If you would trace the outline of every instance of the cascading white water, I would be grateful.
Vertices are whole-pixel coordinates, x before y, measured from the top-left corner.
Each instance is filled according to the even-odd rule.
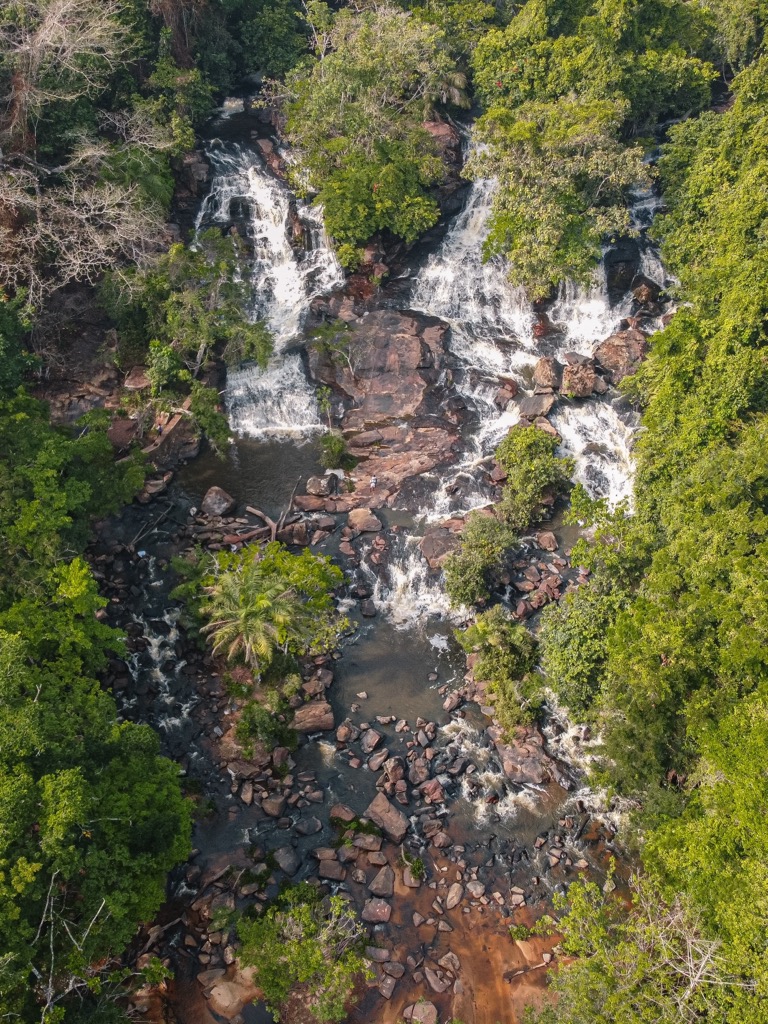
[[[451,609],[450,602],[443,586],[431,573],[418,548],[418,538],[402,536],[397,542],[389,564],[386,582],[369,570],[373,591],[372,598],[377,609],[388,616],[396,627],[401,628],[422,625],[431,617],[460,619],[460,610]]]
[[[250,285],[251,303],[249,313],[253,320],[264,319],[274,336],[275,352],[269,367],[263,371],[253,365],[229,373],[226,401],[231,425],[235,433],[259,436],[304,433],[319,429],[320,423],[314,393],[307,382],[298,352],[289,349],[300,334],[312,299],[340,285],[344,276],[324,233],[321,211],[297,201],[285,185],[268,172],[260,157],[252,150],[233,143],[215,142],[209,148],[208,154],[215,171],[210,193],[201,206],[196,225],[198,229],[208,224],[229,225],[236,210],[246,219],[246,233],[250,252],[240,271]],[[294,209],[305,247],[293,247],[290,237]]]
[[[483,339],[495,342],[502,338],[521,345],[530,337],[533,320],[531,309],[522,290],[513,288],[507,278],[503,261],[497,259],[483,262],[483,250],[496,182],[486,179],[474,182],[464,207],[449,229],[438,252],[431,256],[417,276],[411,296],[411,307],[448,320],[453,325],[457,355],[471,360],[475,345],[484,354],[481,358],[492,363],[492,372],[503,372],[511,366],[495,344],[483,346]]]
[[[631,452],[634,433],[638,425],[638,417],[628,409],[620,410],[612,401],[600,400],[578,405],[560,404],[549,417],[562,439],[561,452],[574,458],[576,465],[575,480],[583,485],[592,498],[605,497],[612,507],[626,498],[631,504],[634,469]]]
[[[438,252],[430,257],[413,282],[411,306],[451,322],[451,350],[468,368],[458,386],[477,411],[479,425],[470,440],[473,450],[458,473],[490,454],[518,417],[513,403],[502,413],[493,402],[499,375],[513,375],[525,386],[521,370],[532,366],[542,354],[562,357],[568,351],[591,355],[597,343],[616,331],[631,307],[631,292],[614,305],[609,301],[605,264],[601,261],[588,288],[564,281],[548,313],[556,332],[541,340],[534,335],[534,312],[521,291],[508,284],[503,261],[482,262],[482,250],[496,184],[486,180],[474,183],[463,210],[450,227]],[[612,504],[632,494],[631,440],[636,423],[630,415],[618,412],[609,402],[587,402],[561,406],[551,418],[563,438],[563,449],[576,460],[576,477],[596,497],[606,497]],[[633,227],[642,233],[650,224],[660,202],[653,192],[636,192],[630,212]],[[668,280],[652,244],[643,235],[640,240],[641,271],[662,285]],[[483,503],[468,494],[467,507]]]

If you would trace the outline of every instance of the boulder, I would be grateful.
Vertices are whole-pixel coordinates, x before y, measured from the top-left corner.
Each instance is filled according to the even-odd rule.
[[[357,508],[350,511],[348,517],[348,524],[351,529],[361,532],[379,532],[382,528],[382,523],[375,514],[368,508]]]
[[[325,701],[313,701],[297,709],[291,724],[294,730],[301,733],[310,733],[320,731],[325,731],[333,729],[335,724],[333,712],[330,704]]]
[[[536,542],[541,549],[548,552],[555,552],[558,548],[558,543],[555,534],[550,531],[541,531],[536,536]]]
[[[246,1002],[250,1001],[252,993],[246,990],[235,981],[221,980],[207,993],[208,1009],[212,1012],[226,1019],[231,1019],[241,1012]]]
[[[446,992],[452,986],[452,979],[439,969],[434,969],[426,965],[424,971],[426,979],[431,989],[435,992],[439,994]]]
[[[267,815],[274,818],[281,818],[286,806],[286,798],[281,795],[272,795],[265,798],[262,803],[262,809]]]
[[[386,900],[378,898],[371,898],[365,902],[361,915],[362,920],[371,923],[385,923],[389,921],[392,910],[391,906]]]
[[[362,735],[360,739],[361,747],[365,754],[371,754],[382,741],[384,735],[373,729],[367,729]]]
[[[365,816],[375,822],[392,842],[400,844],[408,831],[409,823],[405,815],[398,809],[394,807],[383,793],[379,792],[365,811]]]
[[[320,860],[319,869],[318,873],[320,878],[340,882],[344,880],[346,876],[346,871],[343,865],[339,862],[335,860]]]
[[[435,1005],[431,1002],[420,1000],[419,1002],[406,1006],[402,1013],[403,1019],[410,1024],[438,1024],[438,1011]]]
[[[541,357],[536,364],[533,373],[533,380],[536,390],[545,392],[559,389],[561,381],[562,369],[555,359],[551,357]]]
[[[321,830],[322,826],[320,820],[316,817],[312,816],[305,819],[299,819],[294,826],[296,832],[300,835],[307,836],[315,834]]]
[[[596,347],[594,355],[597,364],[606,374],[610,383],[616,385],[625,377],[634,373],[637,367],[644,357],[648,348],[648,340],[644,333],[636,329],[627,329],[609,337]]]
[[[569,359],[568,364],[563,368],[561,389],[564,394],[576,398],[584,398],[592,394],[596,377],[595,369],[593,360],[582,357],[576,359]]]
[[[291,877],[298,871],[301,863],[298,853],[290,846],[284,846],[275,850],[273,855],[278,866],[285,874]],[[320,862],[323,863],[337,863],[335,862]]]
[[[518,404],[520,415],[522,419],[534,420],[538,417],[546,416],[550,412],[556,401],[556,397],[552,394],[535,394],[532,396],[523,398],[518,400]]]
[[[460,540],[458,534],[441,527],[437,527],[426,534],[419,543],[419,548],[426,559],[431,569],[437,569],[441,568],[446,559],[459,546]]]
[[[462,899],[464,895],[464,888],[462,884],[458,882],[454,882],[449,888],[445,905],[447,910],[450,910],[456,907]]]
[[[311,477],[307,480],[306,489],[306,493],[310,495],[326,497],[331,495],[336,479],[334,475],[320,477]]]
[[[339,820],[349,824],[354,821],[356,817],[355,812],[350,808],[342,803],[335,803],[330,810],[330,818]]]
[[[224,516],[234,508],[236,503],[234,498],[221,488],[217,486],[212,486],[208,490],[203,498],[201,505],[202,511],[208,515],[213,516]]]
[[[631,284],[632,293],[636,301],[642,305],[647,305],[657,303],[662,289],[656,282],[642,274],[637,274]]]
[[[380,869],[368,885],[368,889],[374,896],[381,897],[392,897],[394,893],[394,885],[395,877],[393,869],[387,865]]]

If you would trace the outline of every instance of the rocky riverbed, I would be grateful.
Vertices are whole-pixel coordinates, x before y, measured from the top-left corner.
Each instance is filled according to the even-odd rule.
[[[617,855],[614,813],[582,781],[594,739],[552,714],[544,730],[522,727],[506,737],[494,722],[492,703],[452,636],[461,616],[448,608],[440,566],[458,542],[469,510],[491,515],[505,477],[491,454],[510,426],[529,423],[558,437],[590,492],[616,501],[631,492],[630,440],[633,416],[614,388],[644,358],[649,335],[668,313],[659,268],[645,239],[616,246],[604,257],[604,281],[588,294],[566,289],[550,303],[531,307],[509,288],[501,268],[481,262],[479,244],[492,193],[486,183],[475,184],[459,214],[436,231],[432,252],[370,246],[363,269],[344,283],[316,213],[297,203],[280,182],[282,160],[262,123],[252,149],[238,141],[213,142],[208,161],[189,162],[189,206],[213,178],[195,223],[239,231],[247,243],[256,315],[268,320],[278,344],[269,370],[230,374],[225,401],[239,440],[222,462],[197,449],[181,421],[149,453],[156,467],[138,501],[115,520],[100,525],[89,555],[109,603],[103,616],[127,634],[125,657],[113,660],[103,683],[114,690],[124,717],[153,723],[198,807],[193,857],[170,878],[168,906],[136,942],[136,956],[159,955],[174,969],[174,981],[135,1000],[148,1019],[194,1024],[223,1019],[265,1024],[252,974],[239,966],[232,912],[264,907],[286,881],[309,880],[325,892],[346,894],[367,926],[372,981],[360,988],[349,1021],[510,1024],[544,991],[546,965],[557,955],[553,939],[512,939],[510,925],[529,924],[551,908],[552,894],[585,874],[608,886],[608,863]],[[243,701],[234,695],[225,671],[186,628],[182,607],[172,597],[171,558],[197,547],[235,550],[272,539],[330,555],[346,572],[337,600],[353,627],[336,652],[301,663],[302,686],[285,721],[298,736],[297,748],[242,750],[234,733]],[[522,540],[497,595],[522,622],[587,580],[569,556],[577,531],[563,527],[553,498],[545,521]],[[316,389],[328,389],[332,424],[344,437],[356,466],[346,471],[321,471],[313,438],[321,428]],[[443,195],[445,212],[457,212],[463,195],[456,176]],[[285,1015],[294,1024],[308,1020],[300,991]],[[114,380],[92,401],[113,403]],[[394,278],[382,291],[370,274]],[[141,388],[142,367],[129,380]],[[444,141],[457,151],[455,132]]]

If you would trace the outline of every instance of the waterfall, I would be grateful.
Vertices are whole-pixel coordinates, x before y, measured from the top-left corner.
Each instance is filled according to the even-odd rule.
[[[214,141],[207,153],[215,171],[211,188],[198,213],[196,228],[212,224],[224,226],[239,218],[243,225],[249,252],[239,271],[250,286],[249,314],[253,320],[265,319],[275,339],[275,352],[268,368],[263,371],[253,365],[229,372],[226,402],[231,425],[236,433],[255,436],[300,434],[319,429],[320,421],[313,391],[306,379],[299,352],[290,347],[300,336],[312,299],[337,287],[344,276],[324,233],[321,211],[297,200],[284,184],[269,173],[261,159],[253,150],[235,143]],[[302,236],[303,247],[291,244],[291,235]]]
[[[631,453],[633,438],[638,425],[638,416],[629,410],[621,408],[622,402],[600,399],[578,404],[560,404],[549,417],[562,439],[561,453],[573,457],[576,464],[574,479],[583,485],[592,498],[605,497],[612,507],[625,498],[631,502],[634,467]]]
[[[528,387],[526,372],[543,354],[562,358],[570,350],[590,356],[598,343],[616,331],[631,309],[631,292],[612,305],[609,299],[605,260],[601,261],[587,288],[568,281],[562,283],[548,313],[555,330],[541,339],[534,334],[535,315],[521,290],[511,287],[501,258],[483,264],[482,253],[496,185],[493,181],[483,180],[474,183],[463,209],[451,224],[438,251],[427,260],[414,281],[410,302],[414,308],[447,320],[451,325],[450,349],[466,368],[457,385],[476,412],[479,423],[469,441],[472,451],[464,462],[473,463],[489,455],[518,418],[514,402],[502,413],[493,402],[499,375],[516,376],[522,388]],[[592,400],[573,404],[560,404],[550,418],[563,438],[563,450],[576,459],[576,477],[594,497],[606,497],[612,504],[632,494],[631,439],[637,423],[631,415],[614,407],[609,400]],[[638,191],[632,196],[631,224],[639,234],[640,271],[663,286],[670,281],[646,232],[661,202],[652,190]],[[468,507],[480,503],[469,496]],[[470,468],[462,463],[459,473]]]

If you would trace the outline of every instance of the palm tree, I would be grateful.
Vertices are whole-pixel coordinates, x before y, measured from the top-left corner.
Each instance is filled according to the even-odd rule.
[[[241,658],[252,668],[258,671],[270,664],[276,647],[286,649],[291,640],[300,638],[306,630],[308,618],[305,608],[293,589],[286,585],[285,581],[267,573],[256,558],[222,573],[215,584],[207,589],[209,600],[200,610],[211,621],[201,630],[209,636],[214,654],[223,653],[228,661],[235,661]]]

